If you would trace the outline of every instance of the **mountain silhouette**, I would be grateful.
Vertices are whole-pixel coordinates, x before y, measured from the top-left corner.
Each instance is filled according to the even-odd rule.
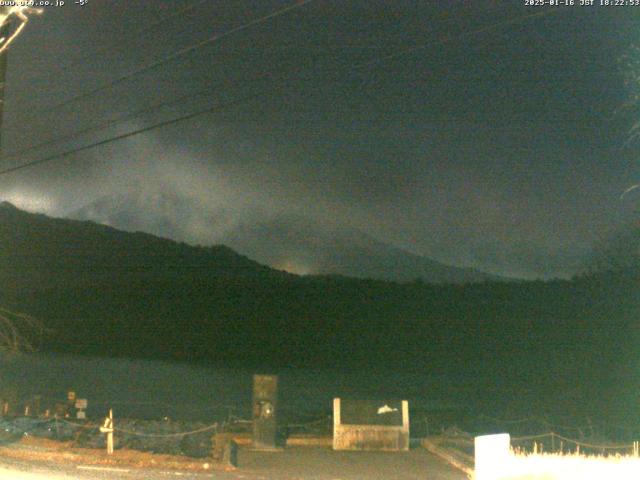
[[[474,269],[453,267],[423,256],[417,255],[380,241],[354,228],[336,223],[322,222],[298,215],[261,213],[249,215],[242,214],[238,220],[224,205],[208,210],[194,200],[168,192],[145,192],[141,191],[101,198],[69,214],[73,218],[93,221],[129,231],[143,231],[164,237],[196,243],[221,243],[244,255],[272,268],[298,274],[342,275],[353,277],[403,282],[419,280],[429,283],[465,283],[497,280],[501,278]]]
[[[484,371],[501,378],[505,369],[515,372],[541,371],[562,365],[564,381],[572,381],[581,372],[588,372],[585,383],[608,380],[624,359],[635,359],[640,278],[639,269],[612,270],[567,280],[503,282],[487,282],[463,285],[416,282],[403,283],[338,276],[298,276],[264,266],[225,247],[192,246],[144,233],[127,232],[91,222],[56,218],[24,212],[4,202],[0,206],[0,306],[40,319],[50,331],[39,347],[47,351],[133,358],[175,359],[260,370],[285,366],[298,368],[387,369],[401,368],[418,371],[453,371],[471,375]]]

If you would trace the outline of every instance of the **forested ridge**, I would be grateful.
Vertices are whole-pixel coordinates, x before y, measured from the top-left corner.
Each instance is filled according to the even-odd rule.
[[[266,268],[224,247],[194,247],[140,233],[128,233],[92,223],[58,219],[27,213],[5,204],[0,209],[0,301],[6,306],[38,317],[52,330],[41,346],[44,350],[104,355],[173,359],[239,366],[319,366],[351,368],[390,367],[481,370],[485,368],[546,368],[553,365],[568,369],[609,370],[624,366],[635,356],[640,308],[640,271],[637,267],[596,272],[569,280],[482,283],[463,285],[432,285],[421,282],[398,283],[333,276],[301,277]]]

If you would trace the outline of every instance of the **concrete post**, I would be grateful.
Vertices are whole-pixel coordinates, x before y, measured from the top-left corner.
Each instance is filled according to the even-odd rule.
[[[510,434],[496,434],[475,437],[474,445],[475,447],[475,480],[497,480],[505,477],[509,473],[510,455]]]
[[[274,375],[254,375],[253,380],[253,448],[264,450],[276,450],[277,446],[276,442],[277,438],[277,393],[278,377]]]

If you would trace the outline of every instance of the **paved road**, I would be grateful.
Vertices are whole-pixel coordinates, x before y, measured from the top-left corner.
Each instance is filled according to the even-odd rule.
[[[247,471],[254,471],[265,479],[346,480],[374,479],[395,480],[467,480],[467,476],[452,467],[420,447],[407,452],[335,452],[329,448],[292,447],[278,453],[269,453],[240,450],[239,465]]]
[[[172,478],[191,480],[211,479],[228,480],[362,480],[366,479],[395,480],[466,480],[466,476],[423,449],[418,449],[402,453],[380,452],[334,452],[328,448],[294,447],[276,453],[257,452],[242,448],[239,453],[239,468],[231,472],[190,473],[183,471],[167,471],[96,467],[71,464],[56,464],[30,463],[0,458],[0,478],[4,480],[67,480],[71,479],[88,480],[116,479],[141,480],[166,480]]]

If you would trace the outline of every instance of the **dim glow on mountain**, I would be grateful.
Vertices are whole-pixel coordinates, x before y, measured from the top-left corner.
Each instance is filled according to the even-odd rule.
[[[15,191],[0,194],[0,201],[7,201],[19,208],[23,210],[35,213],[41,213],[50,214],[54,213],[57,205],[53,199],[45,194],[41,193],[15,190]]]
[[[285,260],[274,268],[293,274],[298,275],[309,275],[313,273],[312,268],[309,266],[297,261],[293,260]]]

